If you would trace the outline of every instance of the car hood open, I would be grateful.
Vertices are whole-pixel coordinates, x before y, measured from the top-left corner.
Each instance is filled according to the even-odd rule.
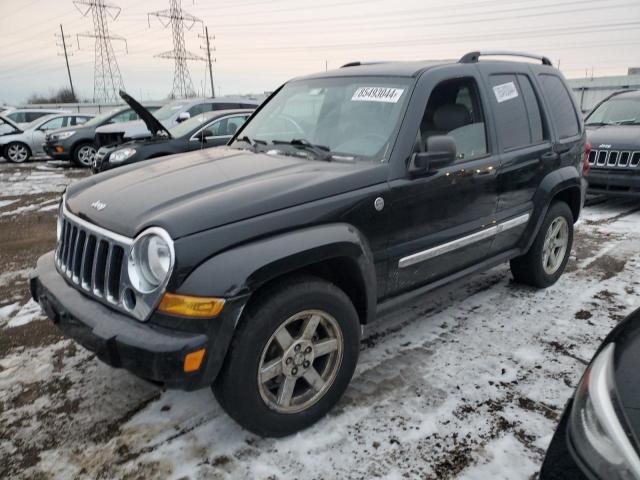
[[[170,133],[166,127],[157,119],[153,116],[151,112],[144,107],[138,102],[124,91],[120,89],[120,96],[139,116],[153,136],[157,136],[159,134],[168,138],[172,138]]]
[[[221,147],[165,157],[123,167],[87,178],[70,186],[66,195],[67,208],[76,215],[111,231],[133,238],[148,226],[163,227],[175,239],[198,232],[312,201],[384,182],[387,178],[386,164],[325,162],[288,156],[266,154]],[[102,207],[99,211],[92,204]]]

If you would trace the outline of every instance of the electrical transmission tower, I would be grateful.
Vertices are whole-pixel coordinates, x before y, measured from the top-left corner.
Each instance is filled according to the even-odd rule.
[[[152,12],[148,14],[148,22],[150,27],[150,17],[155,15],[166,29],[170,24],[173,38],[173,50],[156,55],[156,57],[168,59],[174,59],[175,68],[174,72],[173,87],[170,96],[172,98],[186,98],[196,96],[187,65],[187,60],[193,60],[202,61],[204,58],[187,51],[185,46],[184,33],[184,29],[190,30],[197,23],[203,23],[200,19],[184,11],[181,7],[181,0],[170,0],[170,8],[162,11]]]
[[[94,33],[77,34],[79,47],[79,37],[85,37],[94,38],[95,42],[94,73],[94,85],[93,102],[119,102],[119,90],[124,89],[124,85],[115,54],[111,42],[112,40],[123,41],[127,50],[126,39],[120,36],[110,35],[108,28],[108,17],[115,21],[121,13],[121,8],[108,3],[103,0],[74,0],[74,4],[80,13],[86,17],[90,12],[92,16]]]

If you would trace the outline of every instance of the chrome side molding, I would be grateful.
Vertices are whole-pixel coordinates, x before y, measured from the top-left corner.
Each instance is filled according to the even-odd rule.
[[[530,213],[527,213],[474,233],[440,245],[413,254],[400,259],[398,263],[398,268],[405,268],[467,246],[492,237],[507,230],[511,229],[528,222],[530,217]]]

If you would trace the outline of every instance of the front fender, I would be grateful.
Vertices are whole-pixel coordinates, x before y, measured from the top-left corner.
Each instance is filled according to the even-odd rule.
[[[188,295],[203,296],[234,297],[250,294],[272,279],[329,260],[343,258],[351,259],[356,266],[364,290],[367,320],[375,313],[376,297],[376,277],[373,257],[366,238],[353,226],[342,222],[303,229],[273,236],[233,248],[214,256],[197,267],[178,288],[176,293]]]

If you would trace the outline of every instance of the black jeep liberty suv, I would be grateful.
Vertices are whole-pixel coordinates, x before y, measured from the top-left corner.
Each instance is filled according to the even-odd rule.
[[[211,386],[222,407],[241,425],[262,436],[283,436],[311,425],[328,412],[346,390],[358,361],[361,327],[381,313],[454,279],[509,261],[516,281],[539,287],[551,286],[563,272],[572,246],[574,224],[580,214],[585,192],[586,141],[581,118],[562,76],[545,57],[507,52],[472,52],[457,62],[356,63],[331,71],[295,79],[281,86],[251,117],[225,147],[177,155],[124,167],[79,181],[68,188],[60,205],[57,248],[40,258],[31,279],[31,293],[59,328],[113,367],[122,367],[145,379],[188,390]],[[483,55],[521,55],[537,63],[478,59]]]

